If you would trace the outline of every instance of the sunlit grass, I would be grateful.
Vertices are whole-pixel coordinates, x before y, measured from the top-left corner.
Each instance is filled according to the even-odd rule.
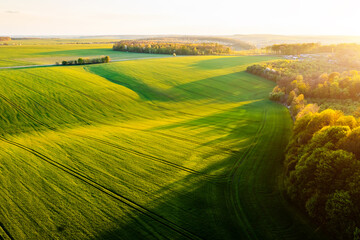
[[[206,57],[202,56],[131,61],[89,66],[56,67],[13,70],[0,70],[0,123],[1,135],[30,149],[26,150],[5,142],[0,142],[0,186],[4,193],[0,195],[0,211],[4,213],[0,219],[16,239],[26,238],[33,239],[56,238],[79,239],[104,238],[113,239],[120,236],[126,239],[171,238],[181,239],[185,236],[171,229],[91,186],[95,182],[129,199],[189,231],[207,239],[225,239],[240,236],[246,231],[246,223],[234,219],[232,199],[226,191],[233,191],[229,183],[234,175],[242,184],[239,190],[260,186],[259,181],[267,181],[265,177],[247,179],[258,172],[250,163],[259,164],[265,159],[256,158],[254,151],[261,152],[260,156],[268,155],[270,160],[263,166],[268,173],[273,164],[280,164],[282,151],[290,125],[290,118],[285,108],[266,99],[274,83],[243,72],[248,64],[269,60],[269,57]],[[91,183],[75,178],[55,164],[65,166],[73,172],[91,179]],[[53,165],[35,154],[33,150],[55,161]],[[247,166],[248,172],[240,174],[236,165]],[[266,223],[257,227],[265,228]],[[250,206],[243,202],[245,208]]]

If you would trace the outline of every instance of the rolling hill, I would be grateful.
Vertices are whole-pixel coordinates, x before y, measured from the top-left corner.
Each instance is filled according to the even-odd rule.
[[[247,65],[267,60],[271,57],[228,57],[202,56],[133,60],[106,64],[82,66],[65,66],[0,70],[0,189],[0,230],[13,239],[293,239],[315,238],[314,231],[305,219],[282,197],[280,176],[284,149],[291,131],[291,118],[286,108],[268,100],[268,94],[276,84],[245,72]]]

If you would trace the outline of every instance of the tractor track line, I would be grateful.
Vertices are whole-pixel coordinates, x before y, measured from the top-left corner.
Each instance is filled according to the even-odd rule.
[[[249,147],[241,156],[238,161],[235,162],[228,176],[233,179],[234,179],[234,175],[237,170],[240,166],[242,162],[246,159],[253,149],[258,141],[258,140],[263,129],[264,129],[267,116],[267,110],[264,110],[263,117],[261,124],[257,130],[252,142]]]
[[[0,224],[0,230],[1,228],[6,235],[6,237],[7,237],[11,240],[15,240],[10,233],[5,227],[1,221]],[[5,240],[6,238],[3,238],[0,234],[0,239],[3,240],[3,239]]]
[[[153,156],[133,150],[128,149],[119,145],[115,144],[93,137],[79,135],[77,134],[69,133],[69,134],[80,137],[97,141],[98,142],[117,148],[132,154],[135,155],[147,158],[147,159],[151,159],[158,162],[174,167],[187,172],[203,176],[209,176],[216,179],[216,176],[211,176],[208,174],[202,173],[198,171],[179,165],[175,163],[172,163],[166,160]],[[37,123],[49,129],[54,131],[58,129],[52,127],[47,124],[42,122],[34,117],[30,114],[1,94],[0,93],[0,98],[4,99],[7,102],[18,111],[22,113]]]
[[[33,73],[26,72],[26,74],[28,74],[44,80],[49,81],[53,83],[69,89],[97,102],[105,105],[113,109],[122,112],[120,113],[125,113],[130,114],[134,116],[147,119],[152,120],[152,118],[145,117],[145,116],[129,112],[124,111],[123,109],[110,104],[95,98],[83,92],[73,88],[69,86],[52,80],[38,75]],[[152,104],[154,106],[171,111],[176,113],[180,113],[185,114],[191,116],[200,117],[204,117],[203,115],[199,115],[180,111],[178,111],[161,106]],[[181,89],[182,90],[187,91],[193,94],[203,96],[207,98],[209,98],[210,97],[196,92],[193,92],[189,90]],[[219,117],[220,118],[230,120],[228,119],[234,120],[238,120],[237,118]],[[221,111],[225,109],[213,108],[214,109]],[[95,74],[96,75],[103,78],[102,76]],[[204,106],[200,104],[196,106]],[[136,99],[133,100],[136,101]]]
[[[155,156],[154,156],[134,150],[123,147],[119,145],[108,142],[94,137],[84,136],[73,134],[74,135],[84,138],[99,142],[106,145],[119,149],[134,155],[142,157],[146,159],[150,159],[154,161],[160,162],[166,165],[168,165],[190,173],[206,177],[210,180],[214,180],[219,179],[218,175],[215,175],[207,174],[179,165]]]
[[[238,182],[236,181],[237,171],[241,165],[242,162],[247,159],[247,158],[251,153],[254,149],[257,143],[261,133],[263,130],[265,126],[267,115],[267,110],[264,110],[264,116],[262,122],[262,123],[259,127],[254,138],[253,142],[247,150],[241,157],[237,163],[234,166],[229,176],[230,177],[229,182],[227,187],[229,195],[229,200],[233,210],[234,210],[236,217],[246,226],[244,229],[245,234],[246,234],[248,239],[257,239],[256,234],[251,230],[252,228],[241,206],[241,204],[238,199]]]
[[[137,155],[141,155],[148,158],[162,163],[179,169],[185,171],[206,177],[206,176],[211,179],[223,179],[221,178],[226,176],[224,175],[213,175],[204,173],[185,167],[168,161],[157,157],[142,153],[122,147],[118,145],[109,142],[93,137],[89,137],[70,133],[68,133],[79,137],[91,139],[108,145],[128,152]],[[1,98],[11,105],[14,108],[18,111],[22,113],[29,118],[42,126],[43,126],[51,130],[55,131],[58,129],[53,127],[52,127],[45,123],[44,123],[28,113],[18,105],[16,104],[6,97],[4,95],[0,94],[0,98]],[[167,135],[173,137],[175,137],[171,135]]]

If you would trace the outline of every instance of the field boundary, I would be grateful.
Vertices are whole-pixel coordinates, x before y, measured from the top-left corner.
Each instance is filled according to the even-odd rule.
[[[0,71],[2,69],[13,69],[30,68],[49,67],[60,66],[66,66],[66,65],[58,64],[60,65],[54,64],[38,64],[36,65],[30,65],[14,66],[0,67]],[[129,59],[125,59],[111,60],[110,63],[113,62],[131,61],[137,60],[154,59],[169,58],[173,58],[173,56],[165,56],[163,57],[150,57]],[[85,66],[83,65],[67,65],[69,66]],[[182,57],[187,57],[185,56],[179,56]],[[90,64],[86,64],[84,65],[88,65]]]

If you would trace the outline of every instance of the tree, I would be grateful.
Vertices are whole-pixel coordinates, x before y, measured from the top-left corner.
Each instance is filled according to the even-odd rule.
[[[320,113],[314,114],[311,120],[308,124],[308,125],[304,131],[306,133],[306,137],[305,137],[301,140],[306,141],[302,143],[306,143],[311,139],[312,135],[323,128],[323,127],[328,126],[333,126],[338,119],[340,117],[343,115],[340,111],[336,111],[331,109],[326,109],[328,110],[325,110]]]
[[[344,237],[349,239],[352,237],[355,230],[355,224],[353,220],[354,218],[353,214],[355,209],[350,196],[347,191],[337,191],[331,195],[328,200],[326,204],[326,211],[328,219],[328,224],[333,232],[339,236]]]
[[[327,150],[321,155],[315,170],[315,183],[318,190],[324,194],[328,194],[333,192],[339,189],[345,189],[347,186],[347,179],[354,174],[354,172],[358,166],[356,158],[353,154],[343,150]]]
[[[343,126],[347,126],[351,129],[355,128],[359,125],[358,124],[356,120],[353,116],[342,116],[336,121],[335,125]]]
[[[289,94],[287,100],[287,105],[290,106],[295,98],[296,98],[296,94],[295,91],[292,90]]]
[[[316,132],[305,148],[305,150],[303,151],[311,152],[318,148],[324,147],[333,149],[337,148],[334,146],[338,144],[340,140],[347,136],[351,129],[347,126],[326,126],[321,129],[321,130]]]
[[[340,73],[336,72],[331,73],[328,77],[328,80],[330,83],[334,81],[334,80],[340,76]]]
[[[319,107],[317,104],[308,104],[297,114],[296,118],[298,119],[304,116],[304,115],[311,114],[309,113],[313,114],[318,112],[320,108]]]
[[[9,37],[0,37],[0,41],[11,41],[11,38]]]
[[[301,94],[295,98],[292,102],[291,107],[290,105],[290,110],[292,114],[294,117],[297,116],[298,113],[304,108],[305,104],[304,96],[305,95]]]
[[[358,127],[354,129],[341,141],[340,145],[341,149],[354,153],[359,160],[360,158],[360,127]]]
[[[271,93],[269,95],[269,99],[274,101],[278,101],[282,102],[284,100],[285,94],[283,90],[284,89],[282,89],[277,86],[275,86],[275,87]]]
[[[321,83],[325,83],[323,82],[328,81],[329,77],[327,73],[322,73],[324,74],[321,74],[319,78],[321,81]]]

